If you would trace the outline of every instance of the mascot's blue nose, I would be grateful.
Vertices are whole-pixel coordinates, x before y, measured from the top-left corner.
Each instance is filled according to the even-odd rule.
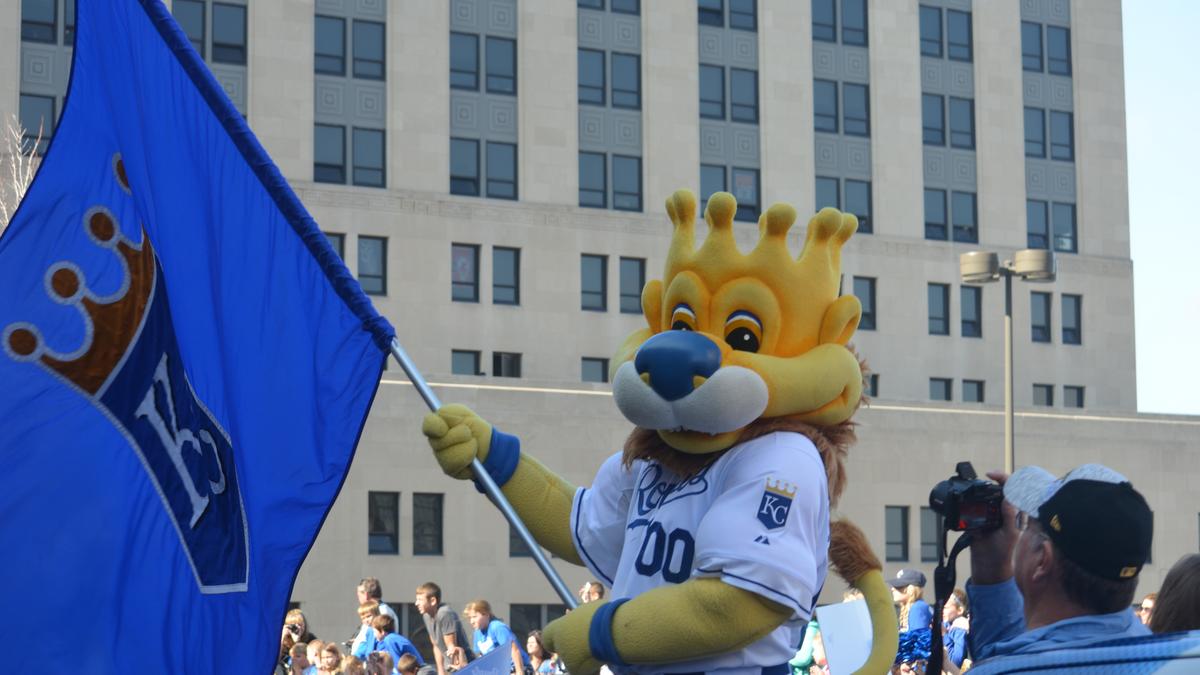
[[[721,366],[721,349],[709,339],[695,332],[680,330],[669,330],[652,337],[643,344],[635,357],[634,364],[638,375],[649,374],[649,386],[667,401],[677,400],[694,391],[694,376],[711,377]]]

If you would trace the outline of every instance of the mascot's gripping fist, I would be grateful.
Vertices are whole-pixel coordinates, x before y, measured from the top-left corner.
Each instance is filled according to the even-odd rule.
[[[861,672],[878,674],[889,669],[897,644],[896,620],[878,562],[858,529],[846,522],[830,523],[829,511],[846,484],[842,463],[854,436],[850,419],[861,401],[863,373],[848,344],[862,312],[855,296],[839,296],[840,251],[857,227],[855,217],[827,208],[811,219],[801,257],[791,257],[785,239],[797,215],[791,205],[775,204],[760,218],[758,246],[745,255],[736,248],[732,224],[737,202],[726,192],[711,196],[705,215],[710,232],[699,250],[694,245],[696,202],[692,192],[678,191],[666,202],[674,231],[663,279],[648,282],[641,296],[647,327],[630,335],[613,361],[613,397],[624,416],[637,426],[622,451],[605,461],[589,489],[571,485],[519,449],[518,439],[499,431],[464,406],[448,405],[425,418],[423,428],[445,473],[470,479],[469,463],[478,457],[540,543],[558,557],[584,566],[612,587],[612,602],[584,605],[545,628],[546,647],[562,655],[571,674],[594,673],[601,665],[641,673],[786,673],[826,576],[827,560],[866,595],[873,621],[873,652]]]

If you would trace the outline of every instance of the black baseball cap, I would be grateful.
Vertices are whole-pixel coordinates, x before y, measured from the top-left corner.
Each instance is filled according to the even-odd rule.
[[[1075,469],[1058,479],[1042,468],[1032,466],[1019,468],[1005,483],[1004,496],[1012,504],[1039,522],[1046,535],[1067,558],[1083,569],[1101,578],[1118,581],[1136,577],[1149,557],[1153,530],[1152,513],[1144,498],[1123,475],[1103,465],[1087,464]]]
[[[895,577],[885,580],[892,588],[902,589],[910,585],[921,587],[923,588],[926,584],[926,578],[924,574],[918,570],[906,569],[901,569]]]

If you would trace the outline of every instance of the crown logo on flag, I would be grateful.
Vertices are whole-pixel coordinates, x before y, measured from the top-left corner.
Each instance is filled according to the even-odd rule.
[[[797,488],[785,482],[778,480],[774,480],[768,479],[766,487],[766,491],[788,498],[793,498],[797,492]]]
[[[50,348],[35,325],[24,322],[9,323],[0,336],[0,346],[17,361],[37,361],[65,378],[90,395],[96,395],[120,363],[138,333],[156,282],[154,253],[143,228],[141,244],[135,244],[124,235],[112,213],[99,205],[88,210],[83,217],[85,231],[96,245],[114,252],[124,266],[124,277],[120,288],[110,296],[100,297],[90,290],[81,268],[67,260],[55,263],[47,269],[45,280],[47,294],[57,303],[75,307],[86,323],[83,343],[76,351],[64,354]],[[120,154],[113,157],[113,174],[122,189],[129,194],[130,188]]]

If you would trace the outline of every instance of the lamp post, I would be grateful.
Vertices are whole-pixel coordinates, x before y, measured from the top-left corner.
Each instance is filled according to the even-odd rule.
[[[1012,278],[1016,276],[1027,282],[1052,282],[1056,279],[1057,267],[1053,251],[1045,249],[1026,249],[1015,252],[1012,260],[1006,260],[1001,264],[997,253],[982,251],[968,252],[960,256],[960,273],[963,284],[982,284],[1004,279],[1005,285],[1004,387],[1005,391],[1005,472],[1011,474],[1015,466],[1014,449],[1012,292]]]

